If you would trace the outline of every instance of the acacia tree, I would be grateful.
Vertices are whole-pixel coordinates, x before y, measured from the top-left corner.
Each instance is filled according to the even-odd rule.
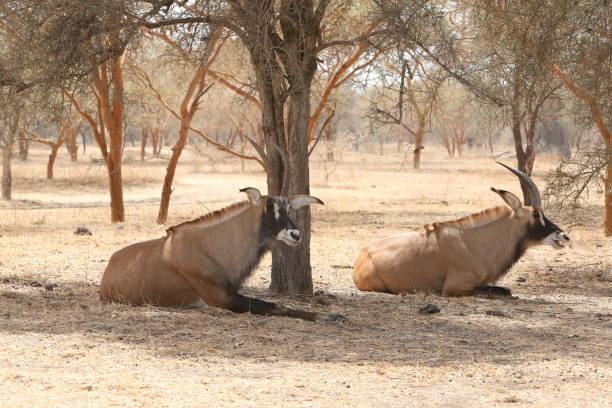
[[[181,100],[178,109],[173,109],[162,95],[147,73],[135,65],[131,67],[148,91],[155,97],[164,108],[180,121],[179,133],[171,153],[163,185],[157,222],[161,224],[166,222],[174,176],[179,159],[187,142],[190,131],[195,132],[206,140],[225,151],[239,156],[244,159],[259,160],[253,157],[238,153],[231,149],[212,140],[201,131],[193,128],[191,124],[200,107],[201,99],[215,82],[209,82],[207,74],[222,48],[227,38],[222,38],[223,32],[222,28],[212,27],[204,46],[204,50],[195,60],[188,50],[183,49],[178,42],[162,31],[158,32],[148,32],[152,36],[162,40],[176,51],[185,64],[185,68],[192,69],[193,75]]]
[[[123,70],[124,56],[123,52],[97,65],[93,71],[92,88],[95,98],[96,112],[95,116],[85,110],[77,100],[73,93],[65,89],[64,94],[71,102],[73,106],[82,117],[91,127],[94,138],[99,148],[104,162],[106,166],[109,183],[111,222],[125,222],[125,214],[123,196],[122,169],[121,170],[123,152],[124,134],[124,87]],[[105,40],[111,42],[117,40],[113,35],[109,35]]]
[[[419,53],[418,49],[411,50],[405,49],[386,54],[388,55],[383,64],[378,64],[377,70],[380,80],[368,115],[373,126],[380,126],[397,125],[407,132],[413,140],[413,169],[420,169],[421,152],[424,148],[424,138],[431,115],[436,106],[441,85],[446,78],[445,73],[427,62],[425,56]]]
[[[24,103],[22,97],[17,94],[17,90],[15,86],[8,86],[0,88],[0,104],[3,108],[0,108],[0,147],[2,151],[2,199],[7,200],[12,200],[12,166],[11,168],[13,144],[16,138],[21,112],[22,114]]]
[[[497,25],[504,29],[508,36],[521,45],[523,53],[536,61],[555,78],[586,107],[585,116],[590,117],[591,122],[597,129],[606,147],[607,157],[604,161],[607,165],[604,193],[604,233],[608,236],[612,235],[612,138],[610,134],[610,119],[612,115],[612,101],[609,81],[612,71],[609,46],[610,28],[610,13],[608,2],[583,0],[579,1],[565,0],[552,2],[548,1],[526,0],[511,2],[480,0],[472,3],[476,7]]]
[[[363,36],[344,38],[330,38],[322,31],[322,23],[329,10],[331,0],[311,1],[284,0],[278,1],[265,1],[247,0],[198,3],[194,7],[183,4],[179,6],[169,5],[169,13],[159,18],[142,21],[143,25],[150,29],[181,24],[217,24],[225,27],[238,37],[248,52],[261,105],[261,122],[267,154],[263,160],[266,167],[268,190],[269,194],[309,194],[308,148],[312,85],[318,65],[318,56],[328,47],[352,45],[362,40]],[[293,292],[312,293],[312,282],[310,260],[310,209],[304,208],[297,212],[297,224],[303,232],[301,245],[296,247],[277,246],[273,247],[272,290],[278,292]],[[277,146],[287,152],[289,168],[284,168]],[[290,176],[288,185],[283,185],[284,174],[288,172]]]
[[[466,7],[460,11],[465,12],[471,25],[466,31],[473,34],[474,40],[470,42],[470,54],[465,58],[477,61],[482,71],[479,80],[481,86],[496,96],[496,102],[501,105],[497,116],[509,125],[512,130],[518,169],[530,176],[536,157],[535,140],[537,128],[542,118],[544,104],[555,96],[561,85],[549,71],[543,67],[535,57],[525,52],[523,43],[495,20],[490,18],[488,13],[482,13],[480,8]],[[518,34],[521,38],[530,34],[530,25],[522,25]],[[531,204],[525,183],[521,182],[526,204]]]
[[[76,145],[76,136],[78,133],[81,121],[75,121],[69,117],[67,118],[62,118],[59,120],[57,136],[54,138],[43,138],[41,137],[33,131],[24,127],[21,129],[24,134],[28,135],[28,139],[24,138],[24,140],[47,145],[51,150],[47,164],[47,179],[53,179],[53,170],[58,151],[64,143],[72,143]],[[69,147],[68,151],[72,159],[76,154],[73,147]],[[76,148],[78,151],[78,146]]]

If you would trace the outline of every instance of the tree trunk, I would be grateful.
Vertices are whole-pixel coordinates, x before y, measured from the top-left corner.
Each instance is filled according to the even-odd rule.
[[[165,139],[165,133],[160,131],[161,130],[157,129],[156,130],[158,134],[158,142],[157,146],[156,157],[160,157],[164,143]]]
[[[326,157],[327,161],[332,162],[335,160],[334,153],[333,129],[333,125],[329,122],[326,129]]]
[[[270,288],[274,293],[299,293],[312,294],[313,286],[310,261],[311,217],[309,205],[295,212],[296,223],[301,232],[301,242],[298,246],[290,247],[282,243],[276,243],[273,248],[272,277]],[[310,113],[309,87],[308,91],[292,95],[289,100],[288,107],[288,154],[291,167],[291,175],[289,195],[301,194],[310,195],[309,184],[308,139],[308,128]]]
[[[77,138],[79,131],[79,126],[74,125],[76,126],[72,126],[68,129],[68,133],[66,141],[66,147],[70,157],[71,162],[78,162],[78,149]]]
[[[123,197],[122,170],[122,158],[124,137],[123,130],[124,115],[123,96],[124,95],[122,65],[123,56],[114,59],[110,61],[111,67],[112,80],[111,84],[113,89],[112,99],[108,101],[112,103],[112,110],[106,114],[107,128],[109,136],[109,150],[106,164],[109,177],[109,181],[111,216],[111,222],[125,222],[125,215]]]
[[[159,135],[157,132],[157,130],[152,128],[151,131],[151,136],[152,152],[154,157],[157,157],[157,151],[158,139]]]
[[[51,152],[49,155],[48,163],[47,164],[47,179],[53,179],[53,169],[54,165],[57,155],[59,149],[61,145],[61,143],[56,143],[51,146]]]
[[[12,157],[12,149],[15,135],[18,127],[20,113],[19,111],[14,114],[13,122],[8,126],[8,131],[5,135],[2,152],[2,198],[5,200],[12,200],[12,169],[11,165]]]
[[[426,123],[422,118],[419,122],[417,129],[415,133],[415,148],[413,152],[413,169],[420,169],[421,150],[425,147],[423,145],[423,141],[425,130]]]
[[[82,138],[83,152],[83,154],[86,154],[86,137],[84,133],[81,134]]]
[[[527,151],[523,147],[520,123],[513,123],[512,130],[514,140],[517,163],[517,169],[522,172],[530,176],[535,158],[535,149],[528,147]],[[524,200],[524,204],[528,206],[531,205],[530,193],[528,185],[521,179],[520,182]]]
[[[605,197],[604,220],[604,234],[607,236],[612,236],[612,144],[608,140],[607,147],[607,175],[605,181]]]
[[[397,134],[396,138],[397,140],[397,153],[400,153],[401,151],[401,145],[402,140],[400,131],[398,131]]]
[[[142,127],[141,130],[141,146],[140,157],[140,161],[144,161],[145,159],[146,149],[147,139],[148,135],[146,127]]]
[[[121,161],[111,161],[107,162],[109,181],[111,216],[111,222],[121,222],[125,221],[122,182],[121,165]]]
[[[157,223],[162,224],[166,222],[167,218],[169,204],[172,191],[172,185],[178,161],[185,146],[187,141],[189,128],[191,123],[192,115],[182,119],[181,127],[179,131],[179,136],[172,150],[172,153],[168,163],[166,174],[163,185],[160,206],[158,214]]]
[[[23,134],[18,138],[18,156],[21,161],[27,161],[29,148],[29,143],[28,141]]]
[[[12,196],[12,181],[11,160],[11,156],[12,139],[11,141],[12,135],[8,134],[5,139],[3,146],[2,153],[2,198],[5,200],[11,200]]]

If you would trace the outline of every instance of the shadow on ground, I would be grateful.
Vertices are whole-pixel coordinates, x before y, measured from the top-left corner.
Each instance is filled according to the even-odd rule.
[[[608,311],[575,306],[570,300],[557,300],[555,296],[521,295],[515,300],[498,300],[475,298],[445,298],[437,296],[412,295],[398,296],[369,293],[337,294],[321,293],[317,295],[274,299],[285,304],[310,310],[338,312],[347,316],[349,321],[342,324],[311,323],[293,319],[240,315],[214,308],[184,310],[150,307],[131,307],[126,305],[102,304],[98,300],[95,286],[70,281],[57,287],[50,287],[46,283],[14,278],[0,280],[0,330],[6,334],[26,335],[32,333],[59,335],[80,334],[85,342],[121,342],[155,355],[176,358],[212,359],[216,358],[348,363],[379,362],[401,365],[439,366],[478,362],[498,364],[521,363],[570,357],[583,358],[608,364],[612,353],[601,340],[609,333],[611,317]],[[435,303],[441,310],[439,314],[421,315],[417,310],[427,303]],[[270,299],[261,289],[247,287],[246,294]]]

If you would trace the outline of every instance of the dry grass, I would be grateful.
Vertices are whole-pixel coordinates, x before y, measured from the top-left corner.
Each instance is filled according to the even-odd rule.
[[[325,184],[325,170],[318,156],[312,164],[313,192],[328,204],[313,209],[313,275],[318,295],[277,299],[307,309],[343,313],[351,320],[339,325],[311,323],[291,319],[238,315],[212,308],[201,311],[100,304],[95,287],[112,252],[129,243],[162,235],[164,228],[154,223],[165,164],[161,161],[132,162],[125,165],[127,218],[125,225],[109,225],[104,169],[88,162],[72,164],[59,157],[54,181],[43,180],[45,151],[36,152],[30,164],[15,163],[15,202],[0,204],[0,395],[0,407],[246,407],[370,407],[374,406],[599,407],[611,405],[611,240],[601,237],[601,203],[594,199],[592,215],[569,231],[575,247],[559,251],[544,247],[531,250],[502,281],[519,299],[446,298],[423,294],[400,296],[357,292],[352,285],[350,268],[360,248],[373,239],[420,228],[426,221],[449,220],[501,202],[488,188],[492,186],[520,192],[516,179],[488,158],[474,155],[450,160],[432,148],[424,153],[422,171],[398,170],[403,156],[389,152],[385,157],[351,152],[343,153],[341,162]],[[219,158],[214,165],[188,153],[179,169],[169,224],[183,221],[242,198],[237,189],[249,185],[265,188],[263,174],[252,167],[242,175],[236,162]],[[270,260],[268,256],[244,291],[267,299]],[[442,311],[435,315],[418,315],[418,309],[427,303],[435,303]],[[554,159],[539,158],[536,176],[554,165]],[[81,224],[91,230],[92,236],[78,236],[72,233]]]

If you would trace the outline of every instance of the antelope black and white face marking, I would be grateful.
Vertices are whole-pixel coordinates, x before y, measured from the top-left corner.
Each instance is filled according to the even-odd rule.
[[[289,216],[290,203],[288,199],[281,197],[269,197],[266,204],[266,209],[263,217],[262,230],[266,238],[271,238],[281,241],[290,246],[295,246],[299,244],[301,239],[300,231]]]
[[[564,248],[566,243],[570,241],[569,236],[562,230],[548,219],[543,213],[541,208],[529,207],[523,207],[519,198],[507,191],[493,188],[491,189],[500,196],[514,211],[522,216],[528,215],[532,218],[528,221],[527,230],[523,240],[527,245],[527,247],[536,245],[545,244],[549,245],[556,249],[560,249]],[[538,191],[536,191],[538,204],[540,200]]]
[[[247,187],[239,190],[246,193],[251,203],[255,205],[260,205],[265,199],[265,207],[261,221],[260,230],[260,239],[265,240],[275,239],[281,241],[290,246],[294,246],[299,244],[301,240],[301,234],[296,225],[289,216],[289,209],[299,210],[299,209],[312,204],[325,204],[320,199],[309,195],[294,195],[288,198],[276,196],[268,196],[262,197],[258,189],[251,187]]]
[[[569,242],[570,238],[566,233],[553,223],[546,217],[538,211],[533,211],[532,214],[533,220],[529,227],[528,235],[529,239],[540,243],[549,245],[556,249],[560,249],[565,248],[565,244]],[[543,219],[544,224],[543,226],[540,220]]]

